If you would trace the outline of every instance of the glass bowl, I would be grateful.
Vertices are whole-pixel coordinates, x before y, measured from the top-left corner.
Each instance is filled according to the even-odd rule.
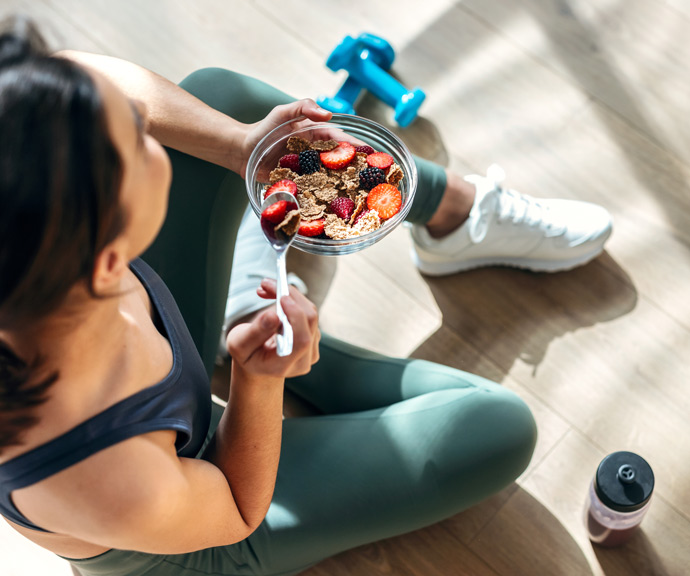
[[[253,151],[248,162],[246,177],[246,187],[253,210],[259,218],[263,191],[269,183],[269,173],[278,166],[279,159],[288,152],[286,146],[289,137],[296,136],[312,141],[332,138],[341,141],[348,141],[354,145],[368,144],[378,152],[387,152],[404,172],[404,178],[398,185],[402,198],[402,206],[398,213],[383,223],[381,227],[374,231],[357,237],[345,239],[333,239],[325,237],[309,237],[298,234],[291,245],[306,252],[318,255],[334,256],[354,253],[378,242],[404,221],[411,207],[417,184],[417,171],[410,152],[400,139],[386,128],[375,122],[355,115],[334,114],[329,122],[311,122],[301,117],[279,126],[273,130],[262,139]]]

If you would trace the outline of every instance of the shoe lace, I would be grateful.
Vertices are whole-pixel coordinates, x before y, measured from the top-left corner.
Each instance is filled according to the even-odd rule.
[[[550,213],[549,207],[534,198],[511,189],[503,188],[502,184],[505,178],[505,171],[499,166],[495,164],[489,167],[486,177],[478,176],[469,176],[465,179],[474,183],[478,194],[482,195],[481,200],[474,205],[472,209],[476,213],[470,218],[469,231],[471,240],[475,243],[481,242],[487,234],[491,214],[497,214],[496,223],[501,224],[509,221],[516,225],[523,224],[530,227],[542,226],[547,236],[557,236],[565,233],[565,226],[558,224]]]

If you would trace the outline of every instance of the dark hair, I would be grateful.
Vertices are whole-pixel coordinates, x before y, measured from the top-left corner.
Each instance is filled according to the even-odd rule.
[[[90,75],[70,60],[51,56],[41,35],[29,20],[15,17],[0,26],[0,330],[16,330],[34,324],[58,308],[71,288],[83,280],[94,297],[92,279],[95,259],[99,252],[123,231],[125,219],[119,200],[121,161],[109,135],[102,99]],[[57,373],[38,376],[41,363],[40,351],[35,350],[31,360],[23,359],[4,342],[0,342],[0,447],[18,444],[21,431],[37,422],[30,409],[45,401],[48,388],[58,377]]]

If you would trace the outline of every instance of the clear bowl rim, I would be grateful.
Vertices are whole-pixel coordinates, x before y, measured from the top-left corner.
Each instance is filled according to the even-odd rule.
[[[296,248],[313,254],[330,256],[355,252],[374,244],[390,233],[403,222],[410,210],[417,189],[417,170],[412,154],[402,140],[389,129],[370,119],[355,115],[334,113],[329,121],[316,122],[287,131],[288,127],[307,119],[303,116],[292,119],[276,127],[263,137],[255,147],[249,157],[245,180],[246,190],[253,210],[258,218],[260,214],[260,207],[254,187],[257,183],[256,176],[261,160],[270,153],[274,146],[288,137],[320,127],[327,126],[344,129],[346,133],[353,130],[362,132],[359,136],[366,137],[368,132],[375,133],[377,137],[386,140],[389,148],[397,148],[393,152],[396,163],[401,164],[405,174],[406,197],[403,205],[398,213],[378,229],[373,232],[349,239],[313,238],[298,235],[292,243]],[[276,133],[281,135],[276,139]]]

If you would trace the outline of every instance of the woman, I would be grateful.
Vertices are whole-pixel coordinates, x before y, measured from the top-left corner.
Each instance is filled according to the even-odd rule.
[[[246,201],[242,177],[251,148],[276,125],[303,115],[316,122],[330,116],[309,100],[296,101],[256,81],[221,70],[206,70],[188,77],[179,88],[128,62],[76,54],[48,55],[37,32],[19,20],[0,39],[0,512],[19,533],[68,560],[83,574],[292,574],[345,549],[426,526],[461,511],[511,483],[527,467],[535,442],[535,424],[525,404],[512,393],[481,378],[424,361],[387,358],[320,336],[315,307],[294,288],[282,303],[295,332],[294,352],[284,359],[276,356],[274,338],[280,322],[271,308],[231,330],[226,341],[233,365],[228,407],[211,406],[209,380],[224,312],[234,238]],[[283,385],[324,411],[324,416],[281,420]],[[275,299],[275,283],[265,279],[257,293]],[[439,187],[438,171],[421,177],[426,185]]]

